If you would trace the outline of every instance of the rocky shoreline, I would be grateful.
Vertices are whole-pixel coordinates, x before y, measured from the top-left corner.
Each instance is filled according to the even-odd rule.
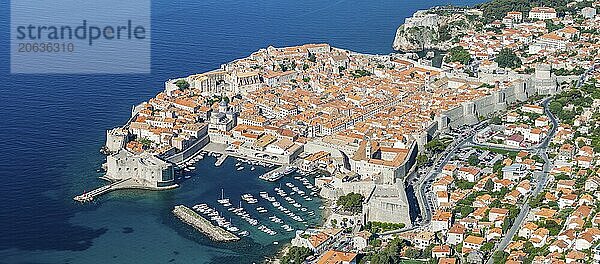
[[[476,10],[472,9],[457,7],[434,7],[427,10],[420,10],[414,13],[413,16],[405,19],[405,23],[398,28],[392,45],[393,49],[402,52],[416,52],[426,50],[437,50],[446,51],[456,44],[459,37],[476,28],[481,23],[478,19],[482,14]]]

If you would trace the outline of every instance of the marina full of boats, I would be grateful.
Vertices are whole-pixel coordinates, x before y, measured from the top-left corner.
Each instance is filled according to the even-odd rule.
[[[248,168],[252,171],[253,171],[257,168],[254,166],[261,166],[267,168],[271,168],[275,166],[274,164],[269,163],[261,161],[249,160],[251,159],[238,158],[237,161],[238,161],[235,165],[237,171],[240,171],[245,169]],[[247,167],[243,165],[246,163]]]
[[[201,203],[192,206],[192,210],[200,214],[212,224],[241,237],[252,235],[257,230],[269,236],[292,232],[299,227],[303,229],[311,224],[317,224],[316,213],[311,208],[317,208],[315,202],[311,202],[318,194],[318,188],[312,184],[307,177],[308,173],[299,170],[294,165],[275,168],[259,177],[264,180],[273,182],[293,174],[298,175],[286,182],[282,182],[271,190],[265,190],[258,193],[244,192],[237,197],[226,197],[223,189],[215,204],[211,202]],[[178,179],[185,178],[191,178],[191,172],[195,170],[198,162],[209,156],[217,158],[215,166],[220,166],[228,156],[224,154],[202,151],[177,167]],[[253,171],[259,166],[266,168],[272,168],[276,166],[268,162],[237,158],[235,165],[235,170],[241,172],[247,170]]]
[[[217,160],[214,165],[218,167],[224,162],[228,155],[221,154],[216,152],[209,152],[201,151],[195,156],[191,158],[183,163],[179,164],[175,169],[177,174],[188,173],[196,170],[196,163],[202,160],[207,156],[215,157]],[[247,169],[253,172],[256,168],[256,166],[261,166],[267,168],[272,168],[276,165],[267,162],[241,158],[238,158],[237,161],[238,161],[235,165],[237,171],[241,171]],[[275,175],[278,176],[270,181],[274,181],[296,170],[294,166],[293,170],[286,169],[281,175]],[[180,180],[183,178],[187,179],[191,178],[191,175],[185,175],[184,177],[180,176],[176,179]],[[248,166],[244,166],[245,163]]]
[[[251,193],[244,193],[236,200],[237,206],[234,206],[231,199],[226,197],[223,188],[221,191],[221,196],[216,200],[217,206],[213,207],[206,203],[195,204],[192,209],[203,215],[217,226],[242,237],[250,235],[254,229],[271,236],[275,236],[282,232],[291,232],[298,228],[304,228],[309,225],[306,219],[315,217],[316,213],[306,205],[307,201],[312,201],[317,194],[318,189],[307,179],[300,176],[293,178],[302,184],[296,185],[291,182],[282,183],[271,191],[260,191],[256,197]],[[243,231],[241,223],[246,222],[250,227]]]

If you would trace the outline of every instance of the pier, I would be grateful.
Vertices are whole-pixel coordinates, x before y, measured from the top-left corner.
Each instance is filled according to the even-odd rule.
[[[223,162],[227,159],[228,155],[223,153],[217,160],[215,163],[215,167],[216,165],[217,167],[221,165],[222,165]]]
[[[179,186],[176,184],[164,187],[149,187],[141,185],[132,178],[127,178],[115,181],[108,184],[76,196],[73,199],[76,201],[83,203],[92,201],[99,196],[115,190],[126,189],[135,189],[158,190],[167,190],[176,188]]]
[[[227,231],[220,227],[213,225],[211,222],[184,205],[177,205],[172,211],[179,219],[203,233],[213,240],[216,241],[225,242],[236,241],[240,239],[240,238],[233,234]]]
[[[88,192],[84,192],[83,194],[75,196],[73,199],[76,201],[81,202],[91,202],[96,197],[116,189],[120,189],[119,185],[122,184],[127,181],[131,179],[129,178],[125,179],[113,182],[107,185],[105,185]]]
[[[286,167],[284,166],[280,166],[258,177],[260,178],[260,179],[272,182],[276,181],[280,179],[285,176],[283,172]]]
[[[233,157],[252,160],[277,165],[285,165],[288,163],[283,163],[278,161],[272,160],[250,155],[246,155],[242,153],[239,153],[235,151],[228,151],[226,150],[228,146],[227,144],[217,143],[213,143],[211,142],[206,145],[202,150],[202,151],[207,152],[211,152],[218,153],[223,155],[227,155],[229,157]]]

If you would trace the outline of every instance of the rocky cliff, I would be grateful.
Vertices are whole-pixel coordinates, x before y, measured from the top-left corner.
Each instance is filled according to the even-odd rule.
[[[406,52],[412,52],[430,49],[447,50],[457,43],[459,38],[464,35],[468,31],[474,29],[479,22],[474,18],[461,13],[453,13],[451,14],[436,14],[435,23],[429,23],[425,26],[421,26],[418,22],[414,23],[402,25],[397,29],[396,35],[393,44],[395,50]]]

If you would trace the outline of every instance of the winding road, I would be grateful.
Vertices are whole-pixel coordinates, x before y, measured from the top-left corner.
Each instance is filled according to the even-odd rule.
[[[435,160],[434,165],[429,168],[425,177],[421,178],[417,183],[416,194],[421,210],[422,219],[420,223],[421,226],[426,226],[430,224],[432,216],[434,202],[430,190],[431,184],[440,173],[444,165],[448,163],[456,151],[466,145],[481,145],[473,141],[474,134],[488,124],[486,121],[478,124],[473,128],[468,131],[466,135],[457,139]],[[534,154],[539,155],[544,161],[543,171],[534,172],[536,187],[528,197],[537,196],[543,189],[547,181],[547,176],[551,165],[547,155],[546,150],[558,127],[558,122],[555,117],[548,108],[550,97],[543,99],[544,111],[552,123],[552,127],[543,142],[535,146],[526,149],[522,148],[499,148],[512,151],[527,150]],[[515,219],[511,228],[496,247],[495,251],[503,251],[511,241],[531,209],[526,200],[519,214]],[[487,264],[492,264],[494,260],[490,258]]]

